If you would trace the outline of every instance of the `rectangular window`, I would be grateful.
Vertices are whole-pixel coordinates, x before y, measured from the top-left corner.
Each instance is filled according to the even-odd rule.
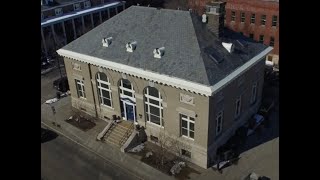
[[[274,37],[270,37],[270,44],[269,45],[273,47],[274,47]]]
[[[75,3],[74,5],[73,3],[74,11],[76,11],[81,9],[80,3]]]
[[[259,37],[259,41],[260,43],[264,43],[264,35],[260,35]]]
[[[84,4],[84,8],[88,8],[91,7],[91,2],[89,1],[85,1]]]
[[[249,37],[252,39],[254,39],[254,34],[249,34]]]
[[[76,86],[79,99],[80,98],[86,98],[85,89],[84,85],[84,81],[76,79],[75,80]]]
[[[235,106],[236,104],[235,113],[235,118],[238,118],[240,116],[241,110],[241,95],[240,97],[236,99],[236,103]]]
[[[184,136],[194,139],[194,125],[195,119],[191,117],[181,114],[180,115],[180,120],[181,132],[181,136]]]
[[[63,13],[62,8],[56,8],[55,10],[55,14],[56,16],[64,14]]]
[[[266,23],[266,15],[262,15],[261,18],[261,25],[265,25]]]
[[[257,83],[255,82],[252,87],[252,93],[250,103],[253,104],[256,102],[257,90]]]
[[[231,11],[231,21],[235,21],[236,15],[235,16],[235,11]]]
[[[150,135],[150,140],[156,142],[158,142],[158,137],[156,137],[152,135]]]
[[[245,21],[245,13],[243,11],[241,14],[241,22],[244,23]]]
[[[272,27],[276,27],[277,25],[277,16],[273,16],[272,19]]]
[[[250,22],[251,24],[255,24],[255,14],[251,14],[251,18]]]
[[[223,110],[219,112],[218,113],[216,117],[216,136],[217,136],[222,132],[222,128],[223,116]]]
[[[186,157],[191,158],[191,152],[184,149],[181,149],[181,154]]]

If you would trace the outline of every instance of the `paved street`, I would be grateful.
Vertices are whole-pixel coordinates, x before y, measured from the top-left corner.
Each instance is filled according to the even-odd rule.
[[[73,180],[71,179],[80,180],[99,180],[122,179],[127,179],[129,180],[138,179],[125,170],[121,169],[118,167],[106,161],[93,153],[69,140],[62,136],[58,136],[58,137],[50,141],[41,144],[41,177],[45,180]]]

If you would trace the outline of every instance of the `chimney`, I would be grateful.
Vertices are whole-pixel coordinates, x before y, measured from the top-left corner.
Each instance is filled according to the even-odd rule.
[[[208,29],[218,37],[221,37],[223,33],[224,23],[225,6],[226,2],[216,1],[212,1],[208,3],[205,5],[206,9],[205,13],[207,17],[207,25]]]

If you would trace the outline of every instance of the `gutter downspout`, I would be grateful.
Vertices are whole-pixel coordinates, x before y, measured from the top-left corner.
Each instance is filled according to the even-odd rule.
[[[96,115],[96,118],[98,118],[98,114],[96,106],[96,102],[94,90],[93,85],[92,79],[93,81],[92,77],[91,66],[92,65],[88,64],[89,68],[90,80],[92,92],[94,103],[94,107]]]

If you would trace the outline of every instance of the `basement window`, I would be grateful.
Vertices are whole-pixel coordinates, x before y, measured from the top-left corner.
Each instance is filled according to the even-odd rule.
[[[191,152],[184,149],[181,149],[181,154],[186,157],[191,158]]]
[[[159,140],[157,139],[159,138],[152,135],[150,135],[150,140],[157,143]]]

